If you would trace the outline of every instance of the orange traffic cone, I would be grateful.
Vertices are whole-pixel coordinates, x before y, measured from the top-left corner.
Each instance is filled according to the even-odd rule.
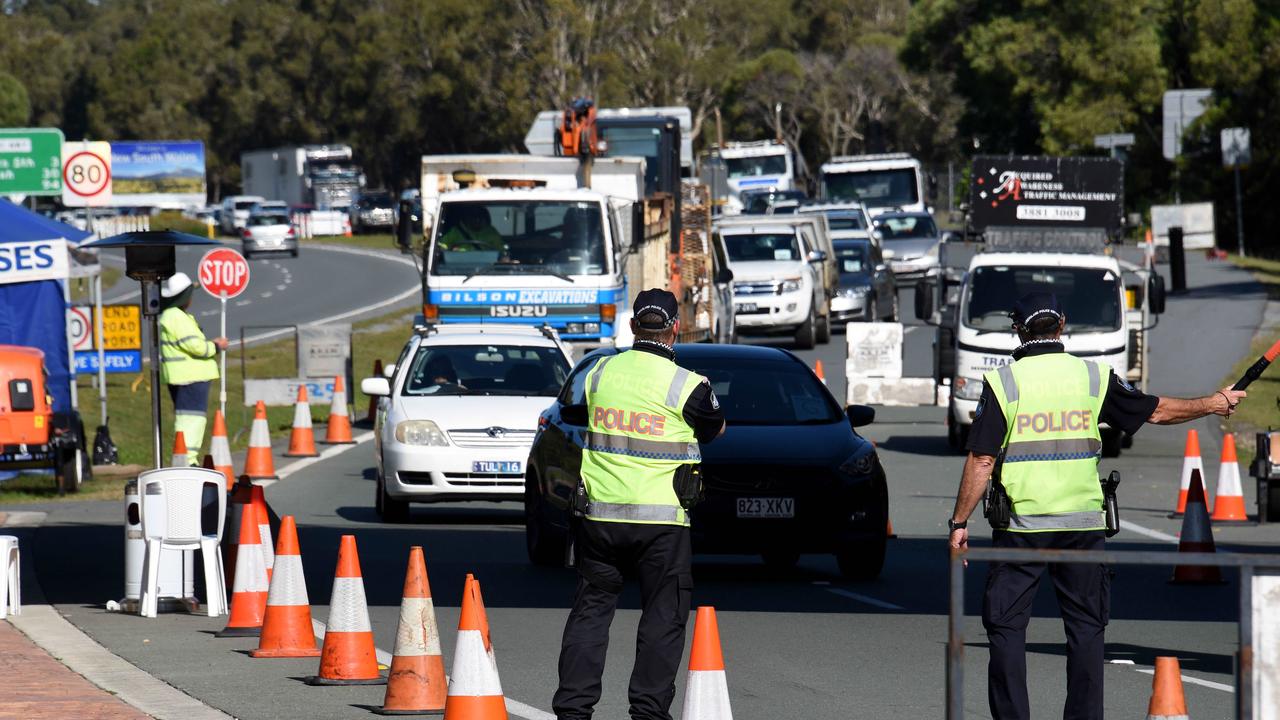
[[[333,396],[325,439],[321,442],[325,444],[354,444],[347,404],[347,400],[343,378],[336,375]]]
[[[373,424],[376,418],[378,398],[375,396],[370,396],[366,415],[365,419],[367,423]],[[374,361],[372,377],[383,377],[384,373],[383,365],[381,359],[375,359]]]
[[[1198,439],[1198,432],[1194,429],[1188,429],[1180,481],[1180,488],[1176,508],[1171,517],[1181,516],[1185,511],[1192,472],[1198,470],[1203,478],[1205,472]]]
[[[827,384],[825,376],[824,367],[820,358],[815,363],[814,371],[819,380],[825,385]]]
[[[1199,471],[1193,471],[1186,510],[1180,535],[1178,551],[1182,553],[1215,553],[1216,549],[1206,503],[1203,485]],[[1171,582],[1178,584],[1219,584],[1223,582],[1219,566],[1178,565],[1175,569]]]
[[[270,523],[270,516],[263,488],[254,484],[251,488],[251,504],[254,506],[259,530],[259,536],[268,582],[272,580],[275,562]]]
[[[387,681],[380,676],[359,561],[355,535],[342,535],[331,596],[329,622],[324,639],[318,675],[308,678],[307,683],[314,685],[367,685],[382,684]]]
[[[187,467],[191,464],[189,458],[187,446],[185,442],[185,437],[183,431],[176,431],[171,457],[171,463],[170,467]]]
[[[890,539],[895,539],[898,537],[894,530],[891,518],[887,518],[886,537]]]
[[[298,389],[289,447],[284,456],[289,457],[316,457],[318,453],[315,447],[310,405],[305,385],[299,385]]]
[[[479,583],[472,575],[468,574],[465,582],[453,668],[449,681],[444,720],[507,720],[507,713]]]
[[[1180,672],[1179,660],[1175,657],[1157,657],[1152,685],[1153,691],[1149,704],[1147,720],[1186,720],[1189,719]]]
[[[447,685],[437,623],[426,570],[423,549],[419,546],[412,546],[410,552],[403,593],[394,655],[390,666],[383,708],[374,710],[380,714],[438,714],[444,711],[447,694]]]
[[[217,410],[214,415],[213,428],[210,440],[210,453],[213,461],[212,468],[223,473],[227,480],[227,491],[231,490],[235,483],[236,479],[229,443],[225,419],[221,410]]]
[[[244,505],[240,528],[228,625],[215,637],[236,637],[259,636],[267,602],[268,584],[263,554],[260,546],[258,509],[253,503]]]
[[[248,451],[246,456],[244,473],[251,479],[277,479],[271,452],[271,443],[264,401],[259,400],[256,404],[254,417],[251,428]]]
[[[681,716],[682,720],[731,720],[732,714],[728,692],[727,681],[714,607],[698,607],[695,619],[694,636],[684,702]]]
[[[255,658],[291,658],[320,656],[320,651],[316,645],[294,516],[286,515],[281,520],[279,543],[275,552],[277,568],[270,582],[259,646],[249,654]]]
[[[1239,469],[1234,434],[1228,433],[1224,437],[1219,475],[1211,519],[1215,522],[1248,522]]]

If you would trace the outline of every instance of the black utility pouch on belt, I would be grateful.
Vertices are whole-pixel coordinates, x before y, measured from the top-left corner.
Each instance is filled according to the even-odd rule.
[[[1120,519],[1118,505],[1117,490],[1121,480],[1120,472],[1112,471],[1106,480],[1101,481],[1104,498],[1106,537],[1114,537],[1120,530]]]
[[[991,478],[983,502],[983,513],[989,524],[995,530],[1003,530],[1009,528],[1011,512],[1011,502],[1001,481],[1002,467],[1005,455],[1004,449],[1002,449],[996,459]]]
[[[688,512],[704,498],[704,492],[701,469],[699,465],[682,465],[675,473],[673,480],[673,488],[681,507]]]

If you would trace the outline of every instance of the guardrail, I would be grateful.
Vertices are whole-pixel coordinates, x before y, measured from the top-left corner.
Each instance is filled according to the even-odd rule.
[[[961,621],[964,615],[965,560],[1034,563],[1070,563],[1085,564],[1237,567],[1240,575],[1238,635],[1238,649],[1236,659],[1236,720],[1251,720],[1254,716],[1253,697],[1253,580],[1259,569],[1280,570],[1280,556],[1274,555],[1227,553],[1184,553],[1168,551],[1092,551],[981,547],[960,551],[952,548],[949,561],[950,592],[946,676],[946,719],[959,720],[964,717],[963,684],[964,637]]]

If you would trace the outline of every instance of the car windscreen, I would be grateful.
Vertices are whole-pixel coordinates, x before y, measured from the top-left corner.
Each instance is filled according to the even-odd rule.
[[[563,275],[601,275],[607,271],[603,213],[598,203],[581,201],[536,200],[444,202],[435,241],[431,274],[441,276],[548,274]]]
[[[724,159],[729,179],[737,179],[745,177],[773,176],[786,174],[786,160],[784,155],[772,155],[768,156],[729,158]]]
[[[256,214],[250,216],[247,222],[248,226],[264,226],[289,225],[290,221],[287,215],[281,214]]]
[[[876,222],[876,229],[881,232],[882,239],[887,240],[924,238],[936,237],[938,233],[936,226],[931,218],[921,215],[884,218],[878,218]]]
[[[833,423],[844,418],[843,413],[830,394],[804,365],[789,358],[699,357],[686,360],[677,357],[678,363],[708,378],[718,400],[723,408],[728,425],[766,425],[783,426]]]
[[[392,207],[393,203],[392,199],[390,195],[368,195],[363,197],[358,201],[358,206],[365,209],[378,208],[387,209]]]
[[[1121,328],[1122,316],[1119,279],[1111,270],[1092,268],[1070,268],[982,266],[974,269],[970,279],[964,318],[965,326],[982,331],[1011,332],[1009,314],[1018,298],[1032,292],[1047,292],[1056,295],[1066,316],[1065,332],[1095,332],[1114,331]]]
[[[729,258],[733,262],[775,261],[796,260],[800,259],[800,249],[796,236],[792,233],[765,233],[763,234],[727,234],[722,236]]]
[[[850,230],[866,230],[860,214],[848,214],[832,215],[828,214],[828,224],[831,231]]]
[[[257,206],[259,201],[254,201],[236,201],[234,204],[234,208],[237,210],[249,210]]]
[[[661,148],[661,129],[653,127],[606,126],[599,129],[599,134],[606,144],[605,155],[609,157],[645,157],[645,178],[646,194],[651,194],[656,191],[661,164],[658,159]]]
[[[913,205],[919,201],[915,169],[902,168],[901,169],[869,170],[854,172],[837,172],[824,174],[823,180],[827,196],[835,200],[860,200],[870,206],[876,207]]]
[[[842,275],[853,274],[863,274],[867,272],[870,264],[868,247],[860,243],[849,245],[838,244],[834,246],[839,271]]]
[[[568,375],[570,368],[562,353],[552,347],[495,345],[436,345],[420,347],[411,362],[402,392],[405,396],[466,395],[555,396]]]

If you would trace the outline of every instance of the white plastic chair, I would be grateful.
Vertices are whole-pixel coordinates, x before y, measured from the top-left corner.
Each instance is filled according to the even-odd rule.
[[[225,476],[220,472],[204,468],[182,467],[156,469],[141,473],[138,478],[139,494],[145,501],[140,502],[141,528],[145,543],[140,614],[146,617],[156,617],[158,608],[160,561],[161,553],[166,550],[186,552],[201,551],[204,570],[208,616],[213,617],[226,613],[228,605],[220,546],[223,531],[225,512]],[[206,488],[211,486],[217,501],[217,529],[215,534],[205,534],[202,528],[202,502]],[[148,520],[146,496],[163,495],[165,508],[163,529],[159,528],[159,519]]]
[[[18,537],[9,535],[0,535],[0,561],[3,565],[4,578],[0,578],[0,619],[10,615],[21,615],[21,584],[20,557]]]

